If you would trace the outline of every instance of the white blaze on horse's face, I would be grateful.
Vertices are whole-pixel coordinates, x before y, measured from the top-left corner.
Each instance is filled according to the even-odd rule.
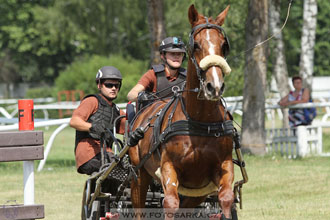
[[[221,87],[220,82],[220,80],[217,74],[215,66],[214,66],[212,67],[211,68],[212,74],[214,81],[213,79],[215,89],[216,91],[220,91]],[[215,45],[211,42],[210,37],[210,32],[209,34],[210,30],[208,28],[206,33],[207,35],[206,41],[207,40],[209,46],[209,50],[208,50],[210,55],[214,55],[215,53]]]
[[[224,58],[220,56],[221,50],[222,41],[224,40],[220,35],[218,31],[214,29],[206,29],[200,32],[202,36],[204,33],[204,41],[200,42],[200,47],[201,53],[199,53],[201,59],[199,64],[201,69],[205,71],[203,87],[204,97],[208,100],[216,101],[220,99],[223,92],[224,82],[224,75],[230,72],[230,68]],[[200,39],[203,37],[201,36],[198,38]]]

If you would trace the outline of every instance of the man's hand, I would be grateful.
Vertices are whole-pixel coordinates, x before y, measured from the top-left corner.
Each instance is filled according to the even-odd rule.
[[[93,137],[93,135],[98,136],[98,138],[100,138],[102,133],[106,132],[104,124],[100,121],[99,121],[92,123],[92,125],[90,129],[89,128],[91,136]]]
[[[138,144],[139,140],[143,138],[144,137],[144,133],[143,128],[139,127],[137,129],[132,132],[128,140],[128,146],[134,146]]]

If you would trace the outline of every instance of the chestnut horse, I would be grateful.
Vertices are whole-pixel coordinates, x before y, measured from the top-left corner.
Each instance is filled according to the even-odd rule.
[[[216,192],[224,219],[231,219],[231,208],[234,201],[234,194],[232,188],[234,177],[234,171],[232,159],[233,141],[232,135],[234,128],[231,120],[221,100],[224,87],[224,78],[231,70],[224,58],[229,51],[229,42],[221,25],[224,23],[229,6],[214,19],[205,17],[197,12],[194,5],[190,5],[188,15],[192,29],[188,44],[189,57],[186,82],[186,87],[182,90],[174,88],[174,98],[155,102],[137,115],[131,127],[131,131],[141,127],[144,131],[144,137],[137,145],[130,148],[129,153],[132,163],[136,166],[140,165],[137,180],[131,181],[131,191],[133,208],[144,208],[147,190],[152,178],[159,180],[162,185],[164,193],[163,207],[173,210],[180,208],[191,208],[195,207],[205,200],[206,196]],[[180,202],[178,194],[184,195],[184,199]]]

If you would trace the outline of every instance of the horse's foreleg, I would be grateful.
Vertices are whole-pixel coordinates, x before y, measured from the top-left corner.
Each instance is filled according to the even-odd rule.
[[[226,218],[231,219],[231,208],[234,201],[234,194],[232,189],[232,185],[234,178],[234,170],[232,160],[232,158],[225,160],[222,164],[221,168],[220,187],[221,188],[219,192],[218,193],[218,198],[222,211]]]
[[[164,194],[163,207],[168,210],[165,211],[169,212],[174,213],[178,210],[180,201],[179,202],[178,189],[178,184],[177,174],[172,163],[170,162],[166,162],[162,164],[161,173],[161,180],[164,192]]]

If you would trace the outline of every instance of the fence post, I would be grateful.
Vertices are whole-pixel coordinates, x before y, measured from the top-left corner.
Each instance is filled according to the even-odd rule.
[[[317,128],[318,141],[317,142],[317,154],[320,155],[321,155],[323,151],[322,147],[323,149],[323,142],[322,137],[323,133],[322,128],[323,127],[319,126]]]
[[[297,130],[297,146],[299,150],[299,156],[302,157],[306,156],[308,153],[307,133],[307,131],[306,126],[298,126],[296,132]]]
[[[23,163],[24,195],[24,205],[33,205],[34,203],[34,162],[33,160],[31,161],[24,161]],[[18,100],[19,120],[19,130],[34,130],[34,115],[33,104],[33,100]]]

